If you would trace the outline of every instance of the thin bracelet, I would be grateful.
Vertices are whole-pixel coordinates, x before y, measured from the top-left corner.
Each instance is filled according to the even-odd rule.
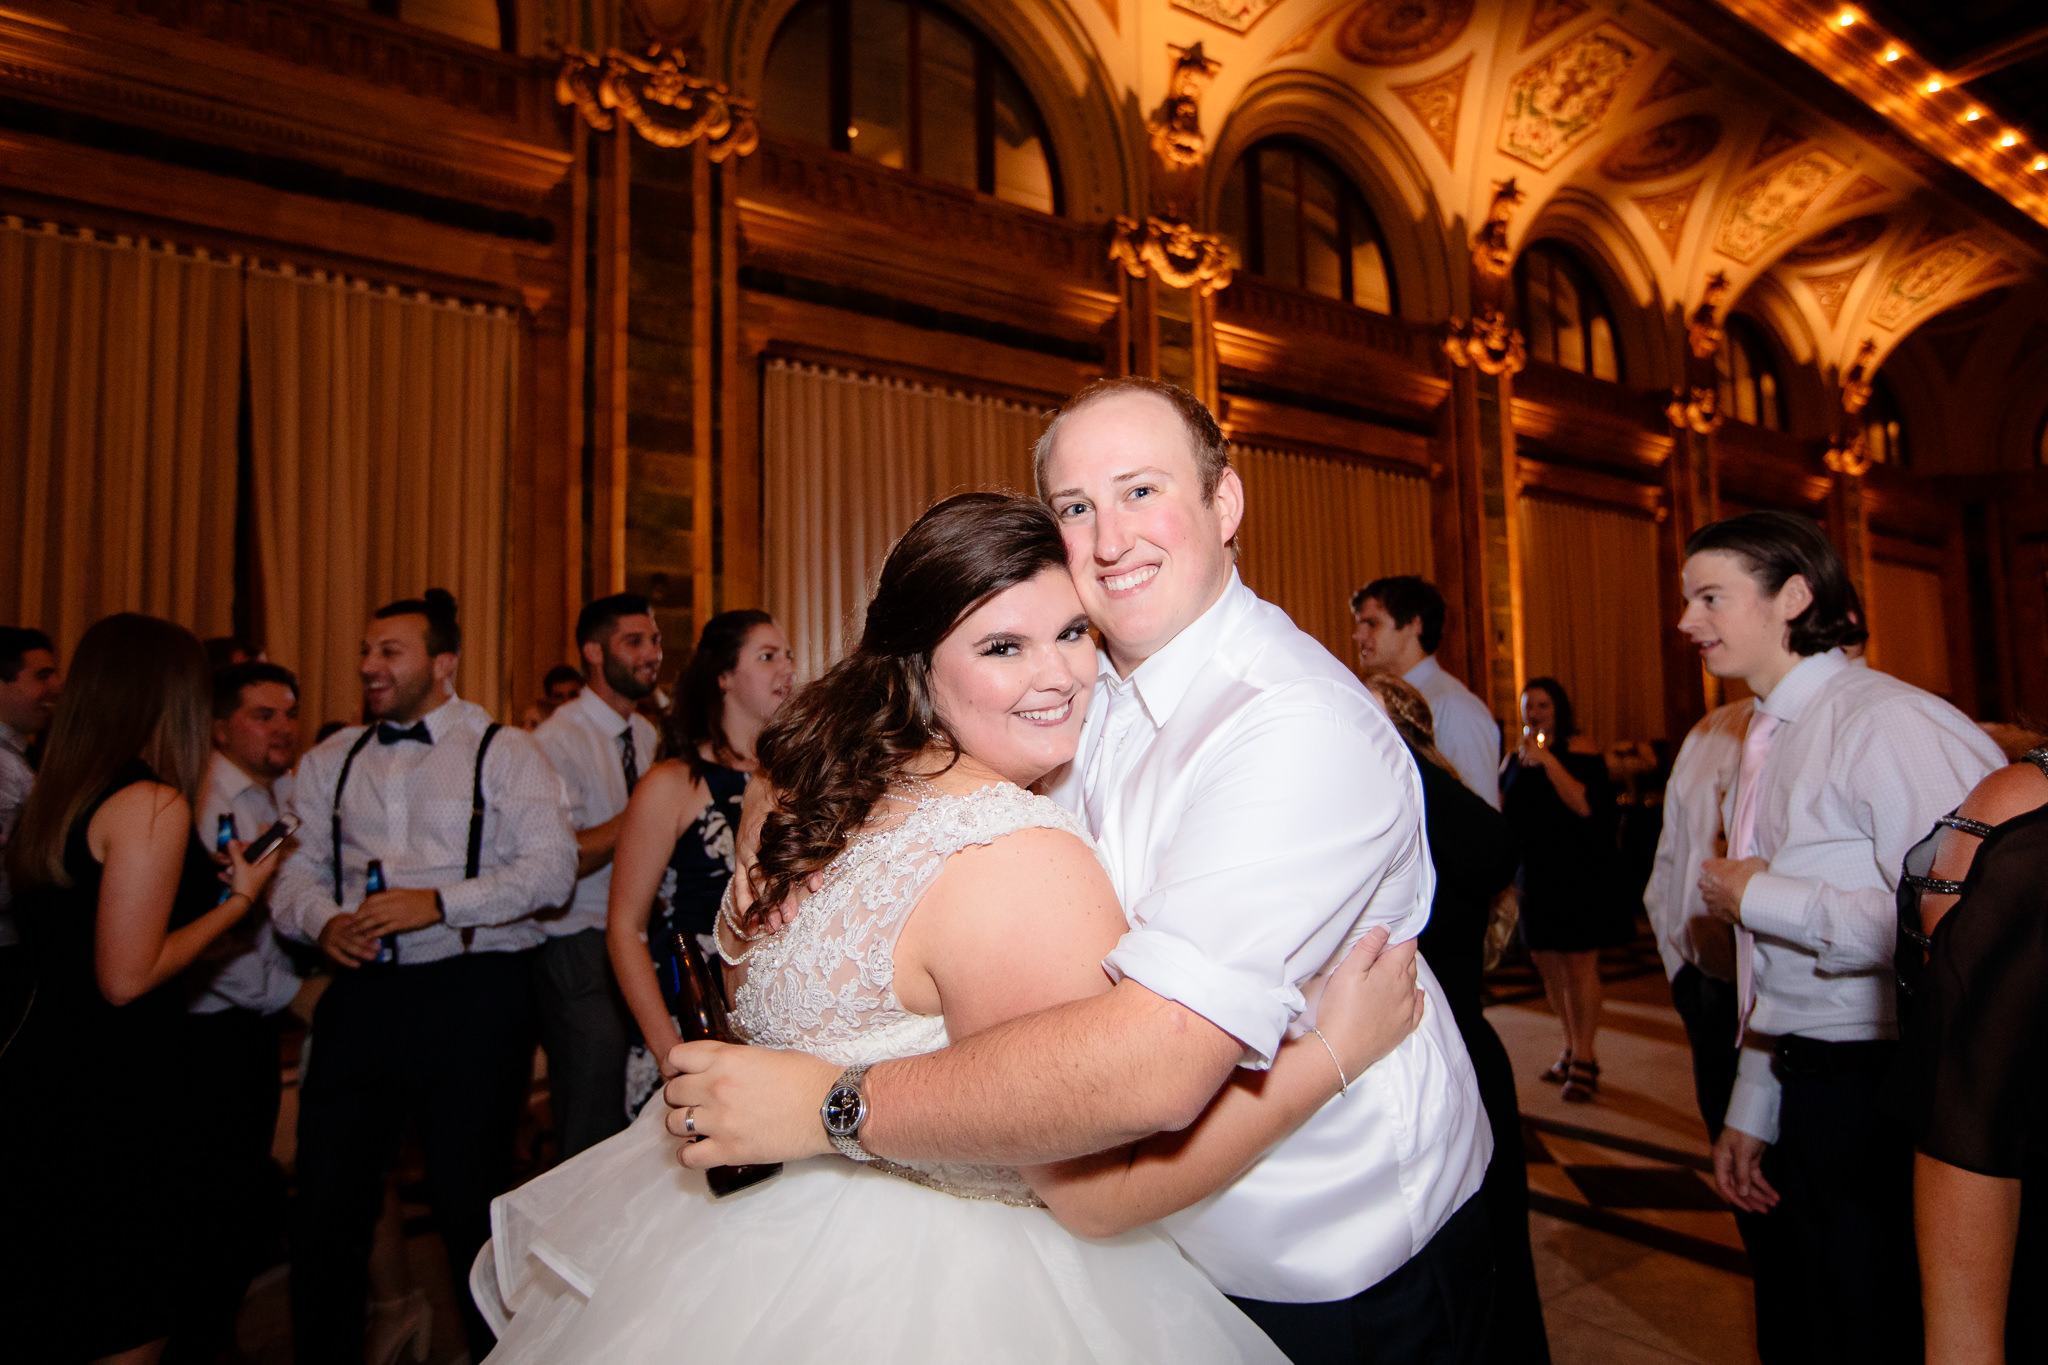
[[[1348,1096],[1348,1082],[1333,1047],[1322,1033],[1319,1027],[1312,1027],[1311,1031],[1323,1044],[1329,1053],[1338,1073],[1340,1080],[1340,1096]]]

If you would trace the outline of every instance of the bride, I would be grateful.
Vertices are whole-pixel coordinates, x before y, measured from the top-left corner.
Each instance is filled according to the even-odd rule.
[[[756,745],[764,775],[747,792],[741,862],[718,926],[736,1028],[752,1043],[811,1052],[843,1067],[921,1053],[1031,1011],[1109,989],[1100,962],[1127,927],[1106,875],[1076,817],[1027,788],[1074,756],[1097,663],[1055,521],[1037,502],[970,493],[933,506],[890,552],[855,652],[796,695]],[[700,1173],[679,1167],[661,1103],[648,1105],[632,1128],[498,1200],[471,1288],[502,1339],[490,1362],[890,1360],[1284,1362],[1280,1352],[1160,1234],[1140,1226],[1212,1194],[1337,1092],[1339,1074],[1318,1038],[1286,1046],[1266,1074],[1242,1073],[1194,1127],[1105,1156],[1028,1170],[938,1163],[861,1165],[835,1156],[794,1163],[772,1181],[714,1203]],[[1326,987],[1319,1015],[1344,1074],[1356,1078],[1420,1019],[1411,947],[1378,954],[1385,935],[1376,929]]]

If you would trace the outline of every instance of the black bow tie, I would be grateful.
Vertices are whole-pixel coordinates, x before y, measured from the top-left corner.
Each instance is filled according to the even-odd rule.
[[[381,744],[392,745],[408,740],[414,740],[430,745],[433,741],[425,721],[421,720],[409,727],[402,727],[387,723],[380,723],[377,728],[377,738]]]

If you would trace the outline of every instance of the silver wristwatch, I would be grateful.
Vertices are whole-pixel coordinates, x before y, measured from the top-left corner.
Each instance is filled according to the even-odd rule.
[[[861,1128],[868,1116],[868,1107],[862,1086],[868,1064],[848,1067],[836,1081],[821,1107],[821,1118],[831,1144],[842,1155],[859,1162],[870,1162],[876,1159],[861,1147],[858,1139]]]

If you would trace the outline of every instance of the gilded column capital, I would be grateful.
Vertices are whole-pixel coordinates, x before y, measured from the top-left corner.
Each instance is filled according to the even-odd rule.
[[[566,48],[555,87],[558,104],[575,108],[589,126],[601,132],[615,127],[614,110],[651,144],[672,149],[703,141],[713,162],[752,152],[759,142],[751,102],[731,95],[723,85],[688,73],[683,55],[654,42],[641,54],[613,48],[602,56]]]
[[[1703,435],[1711,433],[1723,423],[1726,415],[1719,409],[1718,394],[1715,389],[1695,386],[1687,392],[1674,391],[1674,397],[1665,409],[1666,418],[1674,428]]]
[[[1469,322],[1456,317],[1450,318],[1442,347],[1449,359],[1460,368],[1473,368],[1486,375],[1515,374],[1526,368],[1527,352],[1525,340],[1519,330],[1511,327],[1506,316],[1498,309],[1489,307]]]
[[[1115,219],[1109,250],[1110,258],[1135,280],[1155,276],[1163,283],[1178,289],[1193,289],[1202,296],[1211,295],[1227,287],[1235,274],[1222,238],[1197,231],[1185,223],[1150,216],[1142,222],[1121,215]]]

